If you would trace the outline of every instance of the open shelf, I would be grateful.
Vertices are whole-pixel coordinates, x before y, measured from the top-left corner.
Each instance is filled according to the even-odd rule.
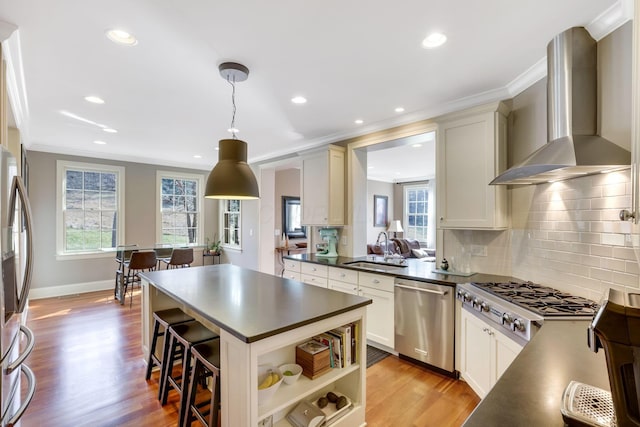
[[[360,369],[360,364],[354,364],[345,368],[335,368],[318,378],[311,380],[302,375],[297,382],[291,385],[282,384],[270,401],[262,405],[258,406],[258,418],[261,420],[286,408],[293,403],[302,400],[330,384],[347,375]]]

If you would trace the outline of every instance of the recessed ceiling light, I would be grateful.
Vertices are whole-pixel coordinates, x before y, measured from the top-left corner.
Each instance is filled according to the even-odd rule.
[[[217,145],[215,148],[215,151],[218,151],[219,149],[219,148]]]
[[[291,99],[291,102],[295,104],[305,104],[307,101],[307,99],[301,96],[296,96]]]
[[[95,144],[100,145],[104,145],[108,144],[104,141],[96,140],[92,142]]]
[[[91,95],[92,96],[86,96],[84,99],[87,101],[91,103],[98,104],[104,104],[105,102],[104,100],[99,97]]]
[[[417,144],[413,144],[412,147],[417,148],[422,147],[422,144],[420,143],[415,143]]]
[[[116,129],[110,128],[103,128],[103,131],[109,133],[117,133],[118,131]]]
[[[402,107],[397,107],[396,109],[395,107],[395,112],[400,113],[405,111],[406,110]]]
[[[357,119],[353,122],[356,124],[362,124],[365,122],[361,119]]]
[[[230,128],[226,130],[230,133],[238,133],[240,132],[239,129],[235,128]]]
[[[368,169],[374,169],[374,166],[368,166]]]
[[[438,47],[442,45],[446,42],[447,38],[444,34],[435,32],[425,38],[422,42],[423,47],[426,48],[433,48]]]
[[[195,155],[194,154],[193,158],[199,159],[203,157],[200,155]]]
[[[137,44],[138,40],[131,34],[123,30],[117,29],[111,29],[106,31],[106,36],[112,41],[119,44],[129,46],[133,46]]]

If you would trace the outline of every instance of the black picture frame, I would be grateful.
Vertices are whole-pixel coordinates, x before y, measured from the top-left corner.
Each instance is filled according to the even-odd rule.
[[[388,196],[378,195],[374,195],[374,201],[373,205],[374,211],[374,227],[386,227],[388,223]]]
[[[300,197],[290,196],[282,196],[282,232],[289,238],[306,238],[306,227],[301,225],[297,228],[292,222],[291,212],[293,208],[301,209],[300,201]]]

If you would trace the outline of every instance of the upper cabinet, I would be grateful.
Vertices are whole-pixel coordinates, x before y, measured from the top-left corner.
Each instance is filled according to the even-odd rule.
[[[306,155],[302,159],[301,186],[302,225],[328,226],[333,225],[337,226],[345,224],[345,148],[331,145],[321,151]]]
[[[439,117],[437,121],[438,125],[436,151],[437,164],[436,169],[436,204],[438,228],[461,229],[492,229],[499,230],[508,228],[508,211],[506,186],[490,186],[489,182],[506,168],[507,116],[509,109],[504,103],[498,102]]]

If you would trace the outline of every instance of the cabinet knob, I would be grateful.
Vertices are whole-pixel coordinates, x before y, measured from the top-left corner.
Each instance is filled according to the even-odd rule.
[[[440,217],[440,221],[443,221],[445,219],[442,217]]]
[[[375,279],[373,281],[374,284],[379,284],[380,283],[379,280]]]

